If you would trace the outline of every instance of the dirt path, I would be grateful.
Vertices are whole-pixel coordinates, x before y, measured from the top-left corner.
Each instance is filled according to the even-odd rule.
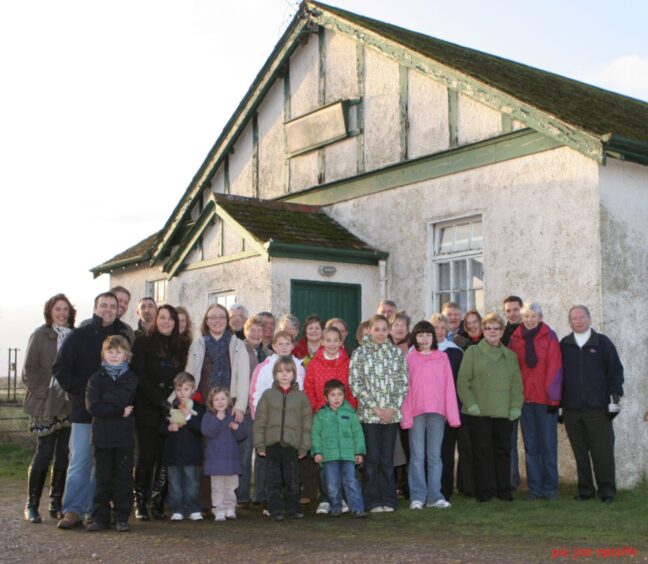
[[[22,521],[22,508],[24,501],[24,484],[13,481],[1,481],[2,503],[0,507],[0,562],[61,563],[87,562],[108,563],[165,562],[212,562],[224,560],[238,562],[410,562],[530,562],[551,560],[551,547],[540,544],[505,544],[487,539],[465,541],[432,531],[424,535],[408,531],[406,522],[399,522],[398,513],[389,515],[372,515],[365,520],[314,516],[312,508],[303,520],[275,523],[263,517],[257,509],[239,512],[240,518],[235,522],[217,523],[213,521],[172,523],[168,521],[141,523],[131,519],[132,531],[128,533],[105,532],[89,533],[80,528],[70,531],[57,530],[55,520],[45,517],[42,525],[32,525]]]

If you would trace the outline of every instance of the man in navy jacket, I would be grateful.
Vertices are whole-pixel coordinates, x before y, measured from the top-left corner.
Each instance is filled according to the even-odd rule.
[[[563,383],[561,404],[566,431],[576,460],[579,492],[575,499],[579,501],[589,500],[596,494],[590,461],[591,456],[599,496],[604,503],[611,503],[616,493],[614,452],[614,435],[612,420],[620,411],[620,399],[623,394],[623,368],[614,344],[606,336],[591,329],[591,317],[587,306],[577,305],[569,310],[569,322],[572,332],[560,341],[563,366]]]

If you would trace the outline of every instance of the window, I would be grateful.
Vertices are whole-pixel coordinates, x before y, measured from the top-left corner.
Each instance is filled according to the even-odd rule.
[[[236,294],[234,290],[226,290],[228,291],[212,292],[208,293],[208,305],[217,304],[224,306],[228,311],[232,304],[236,304]]]
[[[441,223],[433,225],[433,282],[435,311],[440,311],[443,304],[450,301],[458,302],[464,312],[468,309],[476,309],[482,311],[484,307],[483,280],[484,271],[483,262],[483,248],[482,221],[481,217],[474,217],[445,223]]]
[[[161,280],[151,281],[147,282],[147,290],[146,294],[148,297],[152,297],[157,305],[160,305],[165,303],[167,299],[168,280],[165,279]]]

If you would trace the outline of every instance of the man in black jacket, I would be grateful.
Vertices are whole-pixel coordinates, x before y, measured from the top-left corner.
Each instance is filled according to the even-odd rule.
[[[575,499],[579,501],[589,500],[596,494],[590,461],[591,456],[599,496],[604,503],[611,503],[616,493],[614,452],[614,435],[612,420],[620,411],[619,401],[623,393],[623,367],[615,347],[609,338],[591,329],[591,317],[587,306],[577,305],[569,310],[569,322],[572,332],[560,341],[563,366],[563,382],[561,403],[566,431],[576,460],[579,492]]]
[[[72,528],[81,523],[83,516],[90,514],[94,495],[95,484],[91,440],[91,416],[86,409],[85,402],[86,387],[90,376],[101,367],[101,349],[104,339],[111,335],[119,334],[128,338],[127,326],[117,319],[118,303],[117,298],[113,293],[103,292],[95,298],[92,323],[74,330],[65,341],[59,352],[53,367],[53,375],[60,385],[72,397],[73,405],[71,417],[72,429],[70,441],[70,460],[67,473],[63,503],[63,519],[58,523],[58,527],[64,529]]]

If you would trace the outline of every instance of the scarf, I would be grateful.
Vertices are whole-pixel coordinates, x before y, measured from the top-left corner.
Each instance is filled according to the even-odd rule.
[[[534,345],[534,339],[541,329],[542,323],[539,323],[538,326],[533,329],[529,330],[522,323],[522,333],[525,343],[525,363],[528,368],[534,368],[537,364],[538,361]]]
[[[52,323],[52,329],[56,332],[57,336],[57,352],[59,351],[63,342],[72,330],[72,329],[66,326],[59,326]]]
[[[231,329],[227,328],[220,339],[216,340],[209,334],[204,337],[206,349],[205,353],[210,361],[211,367],[209,375],[209,381],[210,387],[217,386],[222,386],[229,389],[231,381],[231,369],[229,355],[229,346],[232,335]]]
[[[115,381],[129,370],[129,366],[127,362],[124,361],[118,365],[111,365],[106,362],[102,362],[102,367],[109,376]]]

